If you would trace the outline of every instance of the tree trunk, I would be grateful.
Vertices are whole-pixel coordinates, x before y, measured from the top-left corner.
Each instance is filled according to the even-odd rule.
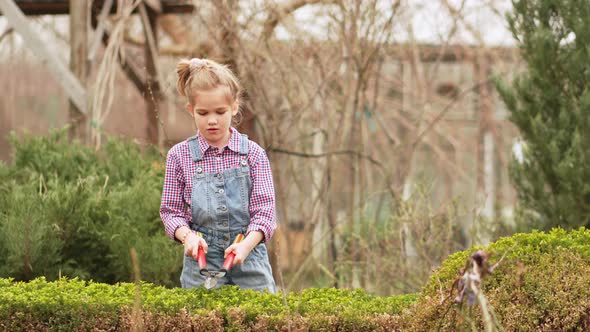
[[[140,4],[139,7],[142,17],[144,32],[146,39],[144,50],[147,73],[147,81],[146,88],[143,94],[146,105],[147,129],[146,133],[148,141],[154,145],[159,145],[161,142],[160,128],[159,123],[161,111],[160,109],[164,104],[163,95],[161,91],[161,83],[159,79],[158,61],[157,14],[143,4]]]
[[[88,0],[70,0],[70,12],[69,16],[70,22],[70,70],[78,79],[86,91],[87,79],[89,71],[88,52],[88,29],[90,8]],[[90,114],[83,114],[81,110],[70,100],[69,105],[69,122],[71,126],[69,129],[70,140],[75,138],[87,143],[90,142],[90,123],[88,119],[92,118]]]

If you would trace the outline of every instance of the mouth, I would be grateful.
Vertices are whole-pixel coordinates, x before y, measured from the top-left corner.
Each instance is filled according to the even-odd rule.
[[[219,129],[217,128],[209,128],[208,127],[207,132],[211,133],[215,133],[219,131]]]

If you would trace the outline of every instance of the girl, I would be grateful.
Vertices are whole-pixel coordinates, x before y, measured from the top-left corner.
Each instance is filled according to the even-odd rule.
[[[181,287],[188,288],[202,286],[205,279],[199,272],[197,261],[198,248],[205,250],[208,270],[220,270],[224,257],[231,252],[235,253],[234,266],[225,277],[219,279],[217,285],[234,284],[246,289],[276,291],[266,248],[264,243],[270,239],[276,227],[274,186],[269,161],[263,149],[231,126],[239,110],[241,88],[235,75],[225,66],[211,60],[194,58],[190,60],[181,60],[177,65],[177,89],[180,95],[187,98],[186,109],[193,119],[198,134],[173,146],[167,154],[166,168],[160,213],[167,235],[184,245],[185,254],[181,279]],[[238,234],[246,234],[242,242],[231,244]],[[196,232],[200,232],[202,237],[197,236]]]

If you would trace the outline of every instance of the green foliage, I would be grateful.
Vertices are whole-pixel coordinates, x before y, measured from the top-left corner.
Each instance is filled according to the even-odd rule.
[[[108,330],[120,326],[132,309],[137,286],[141,297],[141,309],[144,320],[157,319],[160,325],[165,321],[176,320],[177,315],[200,316],[204,319],[212,314],[220,318],[218,323],[227,330],[253,330],[257,331],[278,330],[292,322],[320,329],[355,331],[391,330],[394,321],[388,318],[399,313],[414,300],[414,296],[398,296],[387,298],[379,298],[368,294],[361,290],[313,289],[300,294],[290,293],[285,296],[237,289],[234,285],[210,291],[203,288],[191,289],[169,289],[148,283],[133,284],[125,283],[110,285],[73,279],[48,282],[42,277],[28,282],[17,282],[7,279],[0,279],[0,330],[18,329],[27,326],[35,326],[50,330],[70,331],[78,329],[83,323],[86,330],[95,329]],[[186,318],[183,322],[185,328],[190,327],[191,320]]]
[[[2,214],[0,225],[0,249],[3,254],[0,257],[0,275],[12,275],[22,277],[27,276],[31,277],[36,273],[42,274],[50,272],[59,262],[58,252],[62,249],[62,243],[58,239],[56,229],[49,224],[44,222],[44,214],[34,185],[28,186],[12,186],[12,191],[8,193],[2,190],[2,199],[1,206],[11,209],[0,209],[7,212]]]
[[[141,322],[151,330],[179,330],[186,329],[220,331],[283,331],[287,330],[340,331],[459,331],[484,330],[485,324],[478,306],[454,302],[457,290],[454,284],[469,255],[476,250],[482,249],[492,254],[489,260],[490,265],[499,263],[494,271],[482,279],[481,288],[500,325],[506,330],[532,331],[545,330],[557,331],[588,330],[590,326],[590,243],[590,230],[582,228],[569,232],[557,228],[548,233],[541,232],[523,233],[501,239],[486,248],[474,248],[451,255],[431,277],[420,295],[377,297],[359,289],[353,290],[328,288],[318,289],[307,289],[299,293],[279,294],[262,293],[226,286],[216,290],[168,288],[144,282],[138,284],[122,283],[114,285],[63,278],[51,283],[40,277],[29,282],[16,282],[10,279],[0,279],[0,330],[12,331],[27,330],[133,330]]]
[[[134,144],[111,138],[103,149],[96,151],[76,143],[68,142],[66,129],[51,133],[46,137],[27,136],[20,139],[12,138],[14,156],[12,166],[0,165],[0,249],[4,254],[0,256],[0,277],[13,277],[19,280],[29,280],[38,276],[45,276],[51,280],[56,279],[60,274],[105,282],[130,281],[132,272],[129,250],[133,247],[138,251],[142,280],[170,286],[177,285],[182,262],[180,249],[165,236],[159,215],[159,206],[164,171],[162,165],[164,160],[155,150],[142,151]]]
[[[590,230],[582,228],[567,233],[564,229],[555,229],[548,233],[541,232],[521,233],[501,239],[485,248],[474,248],[451,255],[431,277],[411,313],[405,318],[408,330],[426,331],[435,330],[440,327],[444,330],[461,330],[461,324],[466,322],[465,313],[467,309],[472,311],[471,317],[481,328],[482,324],[478,308],[468,308],[464,305],[452,303],[458,292],[452,286],[470,254],[479,249],[492,253],[489,263],[494,264],[504,257],[498,268],[481,282],[483,291],[498,317],[502,326],[507,330],[533,331],[540,330],[586,330],[590,325],[590,290],[587,286],[590,282]]]
[[[497,87],[510,112],[511,119],[519,129],[525,144],[523,162],[511,162],[510,172],[518,191],[519,201],[524,208],[523,214],[536,217],[536,227],[546,230],[558,226],[570,229],[590,225],[590,120],[590,90],[587,83],[590,79],[590,2],[583,0],[539,0],[535,1],[513,0],[514,10],[509,17],[510,29],[520,45],[521,55],[527,66],[526,73],[515,79],[511,86],[499,81]]]

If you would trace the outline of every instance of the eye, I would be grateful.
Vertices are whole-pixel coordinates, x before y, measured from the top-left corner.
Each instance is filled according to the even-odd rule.
[[[200,111],[196,113],[201,116],[204,116],[208,113],[206,112]]]
[[[228,111],[225,109],[220,109],[222,110],[217,110],[217,111],[216,113],[220,115],[222,115]]]

